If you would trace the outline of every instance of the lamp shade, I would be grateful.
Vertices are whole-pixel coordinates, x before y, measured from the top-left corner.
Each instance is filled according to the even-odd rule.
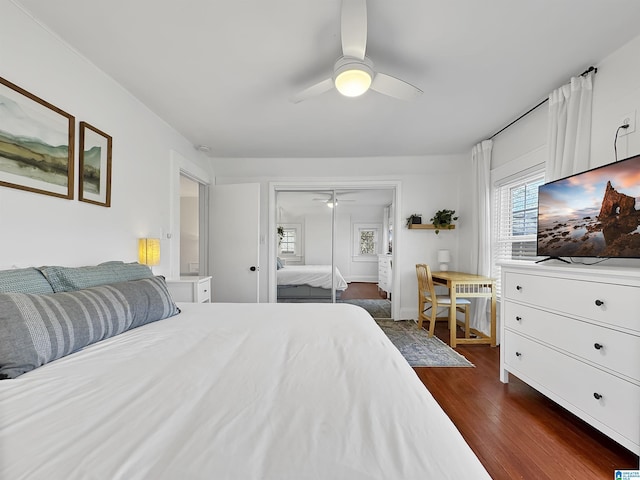
[[[342,95],[350,97],[356,97],[365,93],[369,88],[372,82],[372,78],[368,71],[358,68],[352,68],[354,69],[346,70],[337,75],[335,79],[335,84],[336,88]]]
[[[445,249],[446,250],[438,250],[437,258],[439,263],[447,263],[451,261],[450,251]]]
[[[344,56],[337,61],[334,67],[334,84],[339,93],[348,97],[356,97],[362,95],[370,88],[374,75],[372,68],[373,64],[368,58],[358,59],[348,56]]]
[[[437,257],[439,263],[440,263],[439,267],[441,271],[448,271],[448,264],[451,260],[450,251],[445,249],[443,250],[438,250]]]
[[[139,263],[149,266],[159,265],[160,261],[160,239],[156,238],[140,238],[138,244],[138,253]]]

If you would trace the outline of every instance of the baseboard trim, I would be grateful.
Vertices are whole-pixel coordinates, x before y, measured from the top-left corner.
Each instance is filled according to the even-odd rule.
[[[348,283],[354,282],[371,283],[378,283],[378,279],[377,276],[350,276],[349,279],[345,278]]]

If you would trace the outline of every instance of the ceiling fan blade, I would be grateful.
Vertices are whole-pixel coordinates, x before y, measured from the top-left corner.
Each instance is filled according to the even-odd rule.
[[[365,56],[367,37],[367,15],[366,0],[343,0],[342,4],[341,23],[341,34],[343,55],[357,58],[363,60]]]
[[[328,78],[301,91],[294,95],[290,100],[294,103],[298,103],[308,99],[326,92],[334,87],[334,83],[332,78]]]
[[[334,86],[333,78],[329,78],[309,87],[294,95],[291,99],[292,103],[297,103],[301,102],[310,98],[321,94],[333,88]]]
[[[313,198],[312,201],[317,201],[328,202],[332,201],[332,197],[328,197],[330,198]],[[352,199],[344,199],[340,197],[337,197],[337,201],[340,202],[354,202],[358,200]]]
[[[424,92],[416,87],[404,81],[382,73],[377,73],[370,88],[385,95],[404,100],[411,100],[416,98]]]

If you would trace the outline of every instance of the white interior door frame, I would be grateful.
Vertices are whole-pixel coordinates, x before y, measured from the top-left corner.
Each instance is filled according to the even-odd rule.
[[[402,210],[400,203],[402,182],[398,181],[375,180],[365,181],[307,181],[269,182],[268,248],[269,254],[268,298],[270,303],[277,302],[277,286],[276,269],[272,267],[276,264],[277,250],[277,191],[306,190],[349,190],[392,189],[394,193],[393,199],[394,207],[394,245],[392,255],[392,262],[396,266],[396,253],[402,244],[401,229],[396,226],[403,225],[399,215]],[[401,296],[401,289],[400,276],[397,268],[392,268],[393,298],[400,300]],[[392,301],[392,318],[400,318],[400,301]]]
[[[211,185],[212,181],[212,174],[186,158],[176,151],[170,150],[170,166],[171,170],[169,190],[171,202],[170,207],[170,225],[162,227],[162,242],[169,242],[169,251],[170,259],[168,279],[177,278],[180,276],[180,176],[185,175],[207,187]],[[205,242],[207,253],[209,249],[209,240],[206,238],[200,241]],[[208,217],[208,211],[202,213]]]

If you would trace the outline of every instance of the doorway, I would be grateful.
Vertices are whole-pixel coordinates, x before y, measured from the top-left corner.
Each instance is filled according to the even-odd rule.
[[[375,318],[392,318],[392,261],[395,188],[360,188],[319,189],[313,188],[278,189],[275,193],[277,239],[275,264],[277,285],[276,302],[321,302],[353,303],[366,309]],[[383,280],[381,264],[385,267]]]
[[[183,172],[180,172],[180,252],[179,273],[181,277],[188,276],[206,276],[208,271],[208,186]]]

